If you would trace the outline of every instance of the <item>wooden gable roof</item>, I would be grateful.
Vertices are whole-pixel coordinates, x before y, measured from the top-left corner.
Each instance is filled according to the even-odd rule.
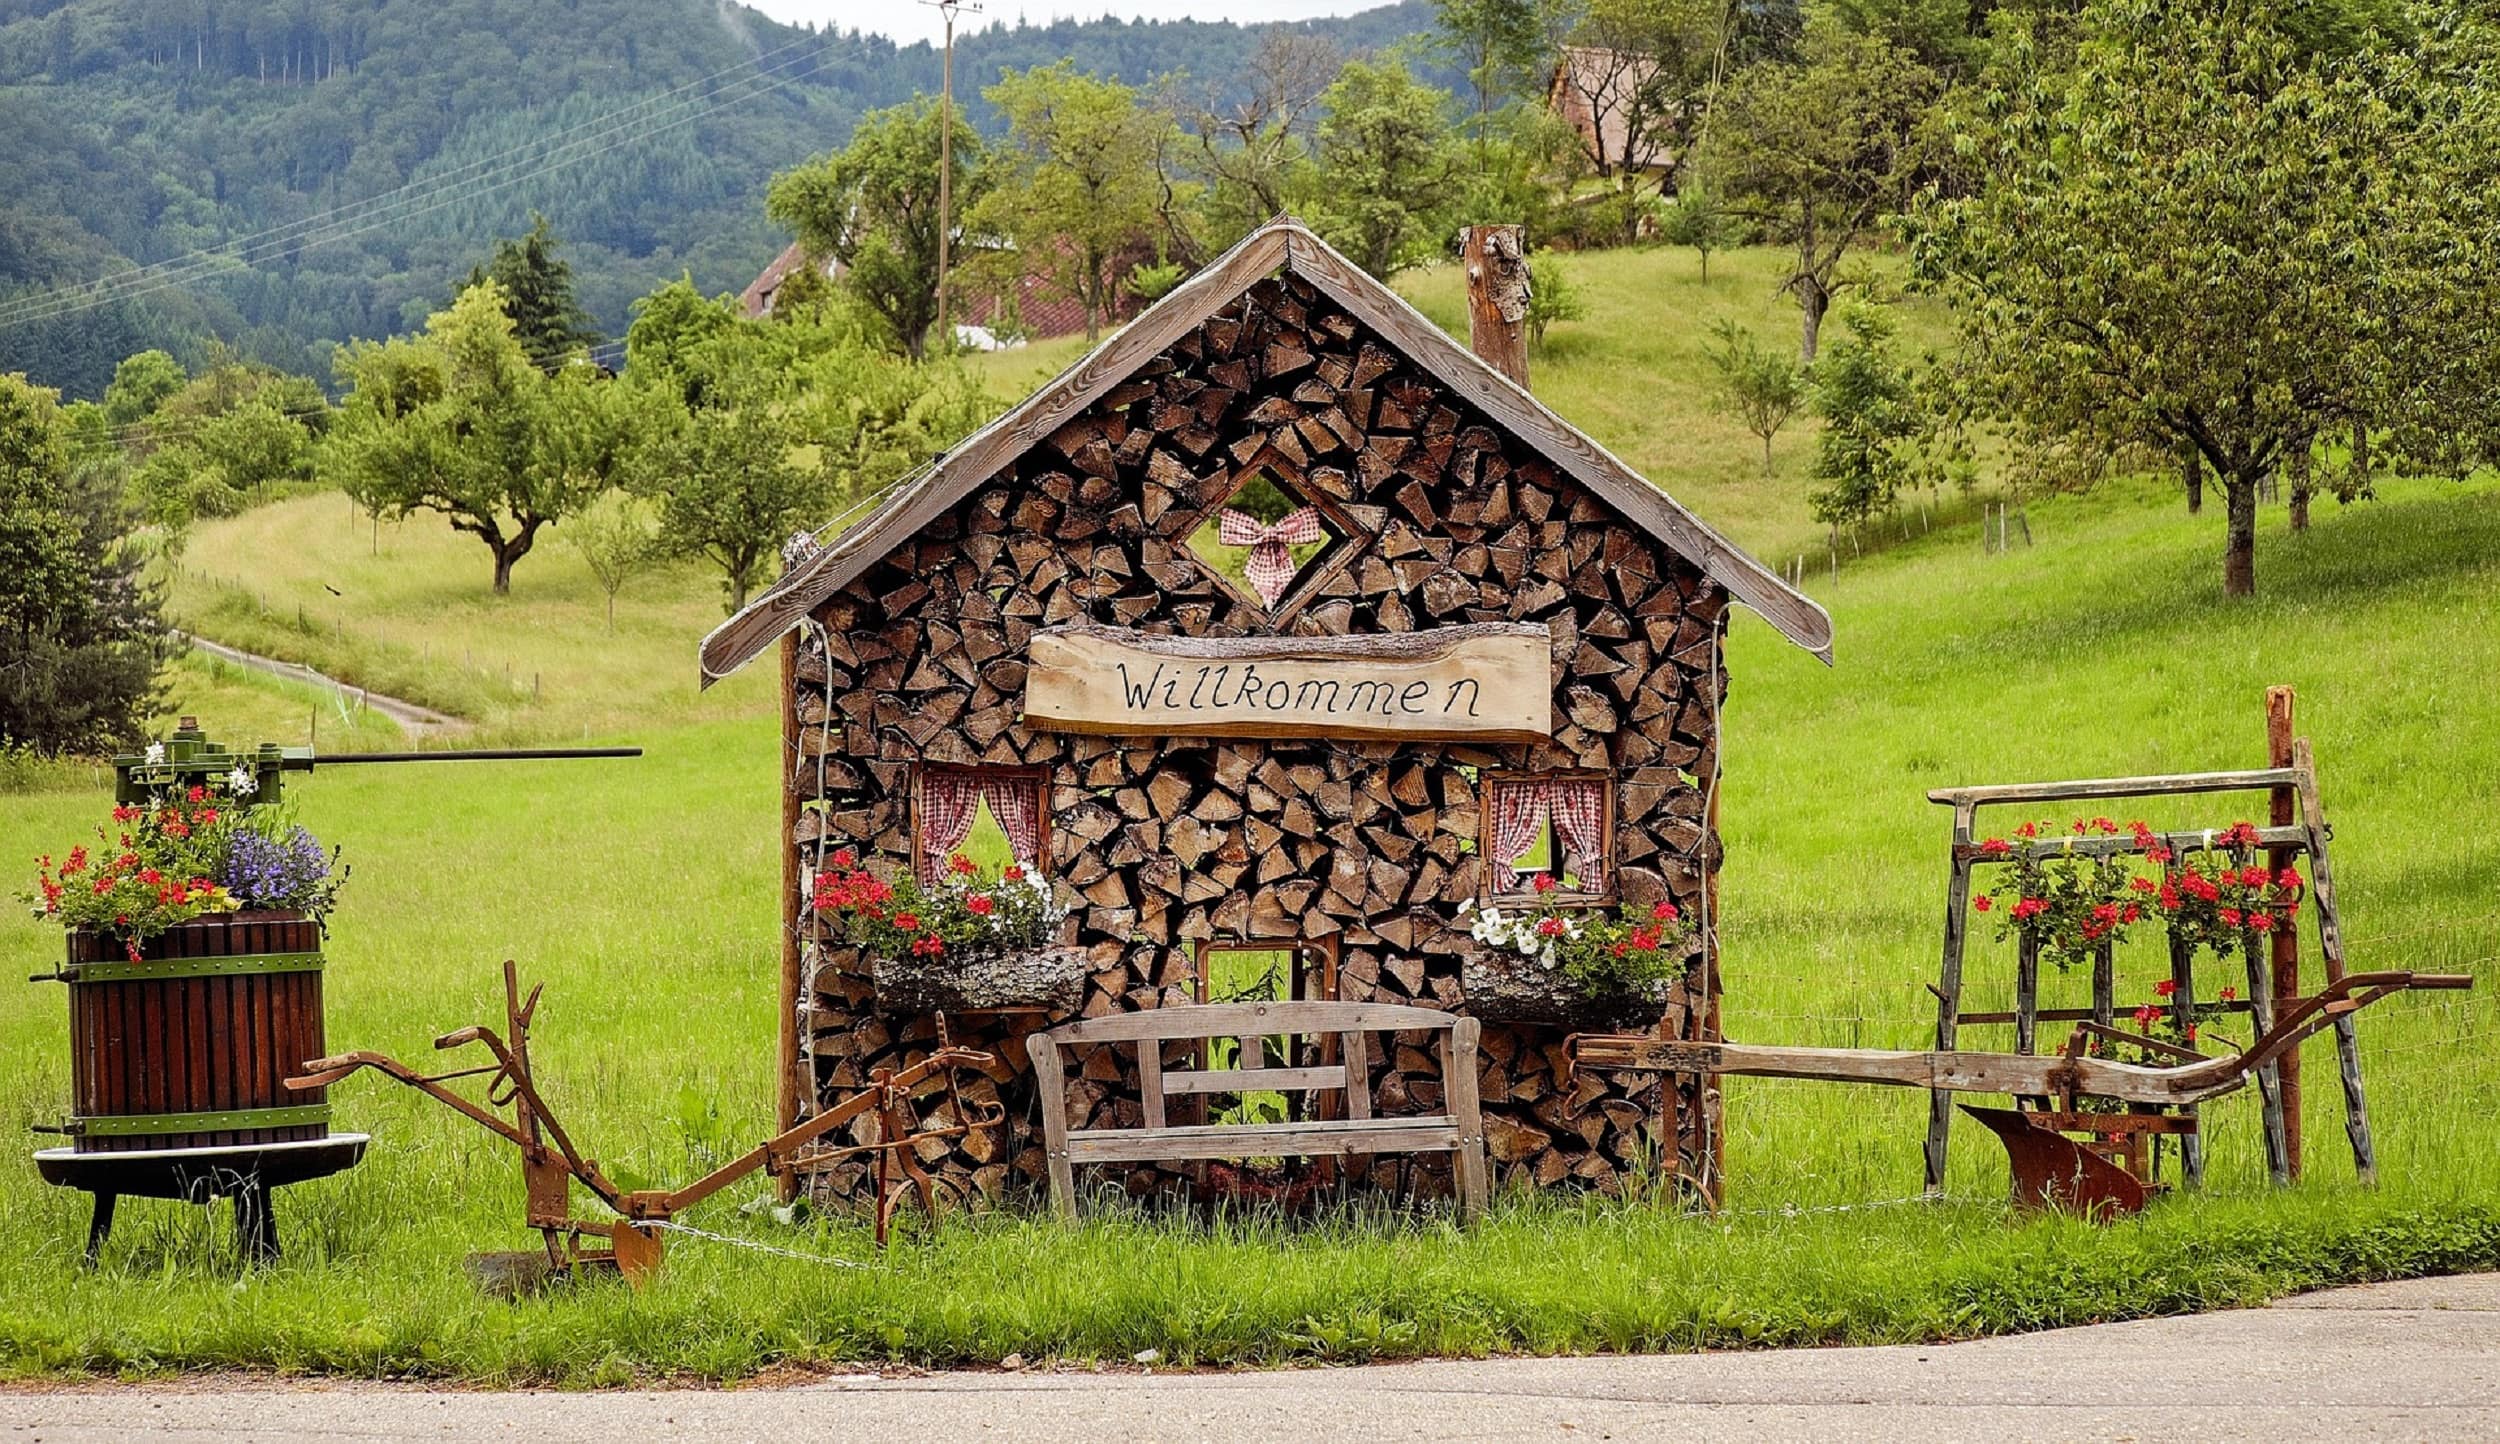
[[[835,593],[929,524],[1260,280],[1281,270],[1298,275],[1368,326],[1395,350],[1722,587],[1793,641],[1829,663],[1832,656],[1832,625],[1826,612],[1438,327],[1291,217],[1281,217],[1257,230],[1016,407],[969,436],[823,549],[795,564],[779,581],[703,639],[699,658],[705,687],[751,660]]]

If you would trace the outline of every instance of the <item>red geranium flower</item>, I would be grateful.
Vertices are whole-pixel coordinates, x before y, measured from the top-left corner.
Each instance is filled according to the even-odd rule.
[[[896,914],[893,920],[893,924],[899,931],[908,932],[916,931],[920,926],[920,919],[916,914],[908,912]]]
[[[1992,911],[1993,901],[1989,895],[1983,894],[1974,899],[1973,910],[1984,913]]]
[[[1001,872],[1002,880],[1011,882],[1024,880],[1027,875],[1025,868],[1021,864],[1011,863]]]
[[[1984,855],[1998,856],[2010,853],[2012,849],[2011,844],[2004,839],[1991,837],[1982,842],[1981,850]]]
[[[2164,979],[2157,982],[2154,987],[2155,995],[2162,997],[2169,997],[2174,995],[2176,991],[2176,981],[2169,979]]]
[[[949,858],[949,871],[957,875],[969,876],[977,873],[978,869],[968,856],[958,853]]]
[[[973,894],[967,898],[966,905],[970,911],[977,915],[989,915],[994,911],[995,903],[989,894]]]
[[[1546,917],[1538,923],[1536,931],[1541,936],[1549,938],[1561,936],[1565,931],[1565,925],[1560,918]]]
[[[1532,884],[1533,891],[1540,893],[1547,893],[1553,891],[1557,885],[1556,881],[1551,874],[1540,873],[1534,877]]]
[[[1652,912],[1653,921],[1672,922],[1680,916],[1679,911],[1672,902],[1662,900],[1654,905]]]

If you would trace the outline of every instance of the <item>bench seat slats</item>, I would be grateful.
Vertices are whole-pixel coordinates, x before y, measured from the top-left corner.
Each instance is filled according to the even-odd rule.
[[[1070,1131],[1066,1151],[1072,1163],[1153,1161],[1190,1159],[1338,1155],[1375,1152],[1427,1152],[1455,1150],[1461,1146],[1461,1132],[1454,1118],[1440,1115],[1364,1121],[1336,1120],[1284,1124],[1183,1126],[1151,1131],[1131,1129]]]
[[[1453,1154],[1458,1199],[1467,1217],[1479,1217],[1487,1203],[1488,1179],[1477,1085],[1479,1024],[1474,1018],[1406,1005],[1307,1000],[1158,1007],[1073,1022],[1026,1037],[1038,1084],[1053,1206],[1063,1220],[1077,1217],[1076,1165],[1448,1151]],[[1371,1118],[1369,1033],[1437,1033],[1448,1112],[1440,1115]],[[1136,1044],[1142,1128],[1070,1128],[1065,1048],[1112,1043]],[[1261,1090],[1336,1091],[1344,1095],[1346,1118],[1295,1122],[1166,1126],[1166,1094],[1252,1093]],[[1240,1040],[1238,1068],[1166,1070],[1161,1051],[1167,1043],[1226,1037]],[[1341,1062],[1313,1067],[1266,1067],[1268,1037],[1333,1035]]]
[[[1257,1090],[1341,1089],[1346,1086],[1345,1070],[1337,1065],[1305,1067],[1275,1067],[1251,1069],[1172,1071],[1162,1073],[1162,1090],[1171,1094],[1230,1093]]]

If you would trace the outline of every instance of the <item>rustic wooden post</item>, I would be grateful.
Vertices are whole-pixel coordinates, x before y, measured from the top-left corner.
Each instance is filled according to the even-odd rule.
[[[2015,1053],[2028,1056],[2036,1052],[2040,950],[2037,938],[2028,932],[2019,937],[2015,995]]]
[[[1936,994],[1938,1001],[1936,1048],[1943,1052],[1955,1047],[1972,866],[1967,852],[1972,842],[1973,803],[1958,800],[1953,803],[1952,864],[1947,899],[1942,964]],[[1925,1146],[1925,1189],[1930,1193],[1941,1193],[1944,1187],[1948,1137],[1953,1103],[1949,1092],[1931,1089],[1930,1123]]]
[[[2285,1134],[2285,1121],[2279,1071],[2275,1062],[2269,1061],[2255,1070],[2262,1107],[2262,1121],[2269,1172],[2273,1182],[2279,1186],[2289,1184],[2291,1177]],[[2247,983],[2250,995],[2252,1037],[2261,1036],[2273,1027],[2274,1012],[2268,965],[2256,939],[2244,936],[2237,942],[2246,964]]]
[[[2319,922],[2321,968],[2326,984],[2342,981],[2345,971],[2340,925],[2327,853],[2328,831],[2316,782],[2313,758],[2306,738],[2294,742],[2292,759],[2310,863],[2310,885]],[[2375,1153],[2362,1081],[2354,1020],[2349,1014],[2337,1017],[2334,1026],[2346,1112],[2347,1131],[2359,1179],[2367,1185],[2376,1182]]]
[[[2277,1061],[2278,1086],[2284,1118],[2284,1133],[2289,1177],[2296,1181],[2302,1174],[2301,1050],[2294,1046]],[[2290,1008],[2301,995],[2297,924],[2278,921],[2270,930],[2272,994],[2277,1012]],[[2292,765],[2294,737],[2294,690],[2288,686],[2271,686],[2266,691],[2268,766],[2285,769]],[[2297,820],[2297,797],[2291,785],[2271,788],[2269,822],[2276,827],[2287,827]],[[2268,849],[2268,868],[2279,875],[2299,857],[2297,848],[2285,846]]]
[[[801,746],[796,687],[798,644],[796,631],[784,634],[779,645],[781,727],[783,764],[778,773],[782,795],[780,843],[782,854],[782,945],[779,987],[778,1061],[775,1094],[778,1131],[787,1131],[799,1121],[801,1087],[799,1078],[800,1017],[806,1005],[802,984],[802,950],[799,930],[804,916],[800,903],[801,864],[796,831],[801,812],[796,776]],[[799,1184],[795,1173],[778,1176],[775,1186],[781,1203],[793,1200]]]
[[[2195,1020],[2193,964],[2193,948],[2174,935],[2169,944],[2171,976],[2174,987],[2172,998],[2172,1017],[2182,1037],[2186,1037]],[[2200,1121],[2198,1130],[2180,1135],[2182,1185],[2189,1189],[2201,1188],[2204,1177],[2204,1148]],[[2200,1111],[2197,1105],[2186,1105],[2179,1110],[2183,1116],[2192,1120],[2199,1119]]]
[[[2094,955],[2092,986],[2092,1021],[2099,1026],[2108,1027],[2114,1024],[2115,1009],[2114,990],[2114,945],[2105,940],[2097,948]]]
[[[1462,234],[1463,264],[1468,286],[1471,350],[1525,390],[1528,382],[1525,321],[1530,293],[1529,272],[1524,249],[1524,227],[1517,224],[1467,226]]]

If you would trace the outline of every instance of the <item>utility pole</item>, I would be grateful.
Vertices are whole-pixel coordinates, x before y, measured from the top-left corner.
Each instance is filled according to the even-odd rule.
[[[983,7],[976,3],[968,4],[961,0],[918,0],[942,13],[944,28],[941,110],[937,280],[936,285],[936,322],[942,347],[951,352],[953,340],[948,318],[948,273],[951,249],[951,139],[953,112],[952,95],[952,47],[955,20],[959,9],[979,14]]]

